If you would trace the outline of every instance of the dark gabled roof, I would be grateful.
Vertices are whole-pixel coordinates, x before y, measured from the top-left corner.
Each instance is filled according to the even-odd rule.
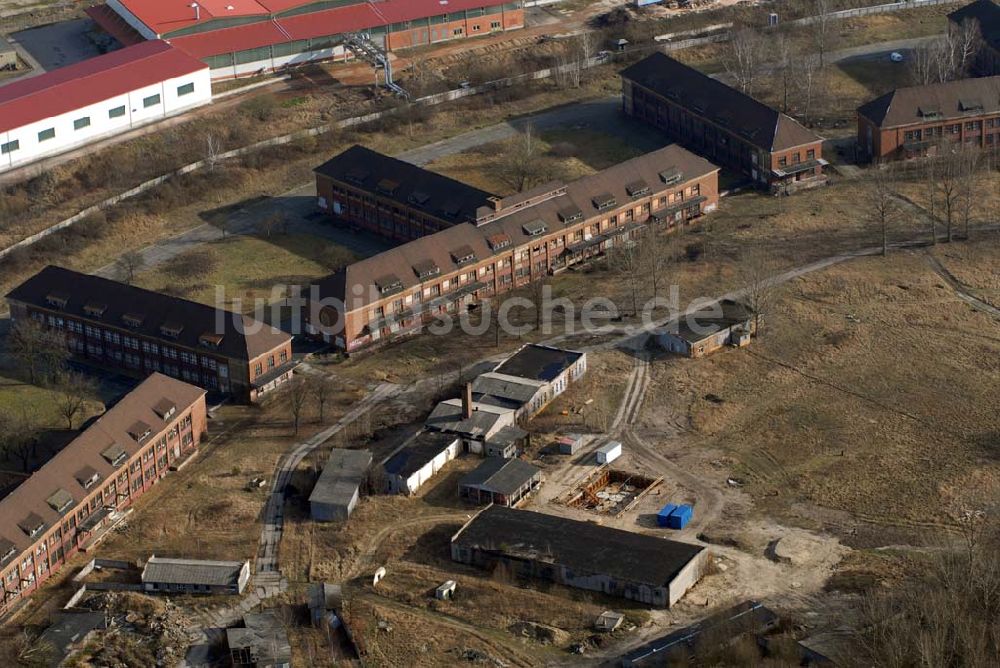
[[[967,19],[977,21],[979,25],[982,38],[995,48],[1000,48],[1000,6],[992,0],[978,0],[948,14],[948,20],[959,25]]]
[[[581,358],[584,353],[536,344],[526,344],[510,357],[495,368],[493,372],[507,375],[539,381],[550,382]]]
[[[482,206],[491,206],[489,199],[492,194],[437,173],[359,145],[355,145],[314,169],[315,173],[399,202],[405,206],[415,208],[441,220],[455,224],[475,220],[477,209]]]
[[[788,116],[749,96],[658,51],[621,72],[622,77],[673,101],[703,117],[713,120],[748,142],[767,151],[779,151],[819,141],[822,139]]]
[[[507,459],[500,457],[487,457],[478,467],[463,477],[460,481],[460,486],[474,486],[497,494],[512,495],[540,474],[540,469],[529,463],[519,459]]]
[[[411,443],[400,450],[385,463],[384,468],[387,474],[408,478],[422,468],[456,441],[456,436],[437,432],[423,431]]]
[[[364,481],[372,461],[371,450],[352,450],[333,448],[309,498],[309,503],[324,503],[347,507]]]
[[[859,107],[857,113],[876,124],[879,128],[887,128],[938,121],[960,120],[966,117],[1000,112],[1000,76],[958,80],[896,89]]]
[[[51,264],[6,295],[8,299],[52,310],[48,297],[55,294],[66,298],[65,305],[58,310],[81,319],[96,321],[119,329],[135,331],[137,335],[175,343],[179,346],[195,349],[203,348],[200,340],[203,334],[215,334],[221,323],[223,331],[218,346],[208,350],[232,359],[250,360],[291,340],[290,335],[264,323],[259,323],[248,316],[236,314],[207,305],[128,285],[98,276],[78,272]],[[85,306],[99,304],[106,307],[99,317],[85,313]],[[175,338],[164,336],[160,327],[182,325]],[[134,327],[127,326],[124,315],[142,315],[141,323]]]
[[[609,575],[616,579],[647,584],[654,587],[667,586],[704,548],[699,546],[541,513],[491,505],[474,517],[451,541],[461,546],[507,555],[517,558],[536,559],[565,566],[579,576],[589,573]]]

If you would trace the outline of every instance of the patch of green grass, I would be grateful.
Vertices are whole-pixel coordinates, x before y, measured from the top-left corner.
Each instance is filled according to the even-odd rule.
[[[241,311],[252,309],[254,299],[264,299],[269,302],[286,297],[285,286],[304,285],[317,278],[327,275],[338,262],[356,259],[352,253],[325,240],[309,235],[276,233],[267,238],[256,236],[233,236],[207,244],[141,273],[136,278],[136,284],[149,289],[166,292],[204,303],[215,305],[217,289],[223,289],[226,307],[233,307],[233,298],[242,300]]]
[[[0,377],[0,405],[3,411],[17,415],[24,414],[30,419],[31,423],[42,429],[61,429],[66,427],[65,418],[60,415],[57,409],[58,392],[26,383],[20,380],[6,377]],[[102,410],[102,406],[97,402],[88,402],[85,406],[83,412],[74,418],[75,427]]]

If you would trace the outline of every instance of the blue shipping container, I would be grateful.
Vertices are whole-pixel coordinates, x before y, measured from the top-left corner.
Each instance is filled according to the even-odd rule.
[[[689,505],[678,505],[668,518],[668,527],[672,529],[679,530],[684,528],[688,524],[692,517],[693,513],[693,508]]]
[[[675,504],[666,504],[659,512],[657,516],[657,522],[659,526],[664,527],[668,527],[668,519],[671,514],[677,507]]]

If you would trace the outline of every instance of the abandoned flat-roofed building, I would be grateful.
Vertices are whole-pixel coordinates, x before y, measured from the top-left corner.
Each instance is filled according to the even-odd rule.
[[[467,195],[471,202],[460,206],[455,220],[438,221],[440,202],[448,189],[426,200],[405,192],[406,185],[377,187],[385,160],[353,161],[354,167],[372,173],[357,188],[376,211],[352,209],[346,194],[335,191],[320,172],[316,174],[320,203],[339,225],[380,229],[384,235],[410,241],[352,264],[310,286],[303,317],[307,333],[350,353],[419,333],[424,324],[445,314],[458,315],[482,300],[515,289],[603,255],[609,248],[638,238],[647,228],[671,229],[682,226],[715,209],[718,203],[718,167],[674,144],[568,183],[551,183],[510,197],[495,197],[476,209],[474,220],[460,220],[483,193]]]
[[[577,381],[586,373],[587,365],[586,353],[537,344],[526,344],[495,368],[492,373],[496,377],[521,379],[530,382],[542,383],[541,391],[532,397],[523,415],[528,418],[538,413],[553,399],[563,393],[570,384]]]
[[[1000,151],[1000,76],[967,79],[896,89],[857,108],[858,128],[857,142],[861,159],[876,162],[938,155],[942,145]]]
[[[236,595],[242,593],[250,578],[250,568],[249,561],[222,561],[164,558],[153,555],[146,563],[141,575],[143,591],[151,593],[204,594],[225,594]]]
[[[311,516],[313,520],[320,521],[346,520],[351,514],[358,503],[360,486],[364,483],[369,468],[372,462],[372,453],[368,450],[352,450],[333,448],[309,498]]]
[[[13,323],[29,318],[65,336],[68,349],[76,360],[139,378],[158,372],[198,385],[209,391],[232,396],[240,401],[254,401],[291,377],[294,365],[289,334],[247,316],[92,275],[49,265],[7,294]]]
[[[87,644],[96,632],[107,630],[108,613],[102,610],[97,612],[71,611],[60,612],[54,615],[52,622],[40,635],[37,642],[38,646],[45,647],[49,666],[57,667],[62,665],[76,651]]]
[[[518,458],[507,459],[500,457],[486,457],[479,466],[461,479],[459,485],[459,497],[476,504],[491,503],[506,506],[515,506],[541,484],[541,469]]]
[[[671,352],[694,358],[704,356],[725,346],[742,347],[749,344],[751,336],[756,332],[757,320],[750,308],[743,304],[732,300],[722,300],[715,306],[709,306],[688,316],[681,316],[667,324],[658,332],[658,341],[663,348]]]
[[[461,441],[456,435],[430,431],[422,431],[384,463],[384,467],[388,492],[408,495],[413,494],[448,462],[454,459],[459,454]]]
[[[979,37],[978,47],[973,60],[973,71],[980,76],[989,76],[1000,75],[1000,6],[993,0],[977,0],[948,14],[949,32],[961,33],[967,24],[977,30]]]
[[[676,603],[701,578],[707,554],[703,547],[535,512],[491,505],[474,516],[451,539],[451,554],[454,561],[490,569],[502,562],[516,575],[546,579],[568,586],[600,592],[659,607],[668,607]]]
[[[790,117],[740,91],[658,51],[621,72],[624,112],[667,132],[674,140],[716,164],[745,174],[759,187],[778,193],[787,193],[825,183],[822,139]]]
[[[274,612],[266,612],[245,614],[243,618],[244,627],[226,629],[226,638],[230,653],[232,665],[237,667],[248,666],[256,668],[290,668],[292,656],[291,647],[285,627]]]
[[[130,507],[173,468],[194,454],[207,428],[205,393],[201,388],[154,373],[78,434],[71,442],[0,500],[0,616],[7,612],[58,571],[75,553],[92,549],[122,517]]]

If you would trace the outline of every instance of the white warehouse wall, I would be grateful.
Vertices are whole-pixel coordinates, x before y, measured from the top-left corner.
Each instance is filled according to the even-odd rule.
[[[52,117],[5,132],[0,132],[0,144],[7,144],[16,140],[20,143],[18,150],[0,155],[0,171],[23,165],[39,159],[64,152],[68,150],[212,102],[210,71],[207,67],[199,71],[146,86],[67,113]],[[178,96],[178,87],[194,82],[194,92],[184,96]],[[84,117],[90,117],[90,126],[78,130],[74,130],[74,121]],[[144,98],[160,94],[160,103],[147,108],[143,106]],[[39,133],[49,129],[55,129],[55,138],[39,141]],[[126,114],[117,118],[110,118],[109,111],[124,105]]]

